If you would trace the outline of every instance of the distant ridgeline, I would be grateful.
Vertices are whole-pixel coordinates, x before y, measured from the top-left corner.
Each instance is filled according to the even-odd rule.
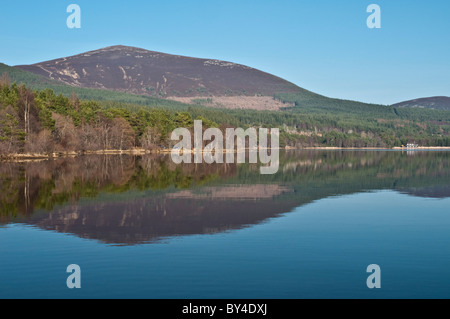
[[[65,87],[64,92],[57,94],[50,88],[35,89],[14,83],[10,83],[9,77],[5,71],[0,81],[0,154],[27,153],[50,154],[56,152],[71,152],[103,150],[128,150],[134,148],[142,148],[152,150],[171,147],[174,142],[170,140],[170,132],[179,127],[192,129],[195,119],[202,119],[204,128],[217,127],[224,129],[228,127],[257,127],[280,128],[280,146],[306,147],[312,146],[361,147],[391,147],[404,145],[414,142],[422,146],[450,146],[450,111],[436,110],[399,108],[326,98],[307,91],[296,93],[277,94],[275,98],[295,106],[279,111],[227,110],[196,105],[191,105],[150,97],[142,97],[129,94],[107,91]],[[77,91],[92,92],[91,99],[82,99],[76,94]],[[138,99],[130,103],[125,103],[123,98],[128,96]],[[103,92],[104,96],[100,98],[98,92]],[[54,88],[49,82],[44,84]]]

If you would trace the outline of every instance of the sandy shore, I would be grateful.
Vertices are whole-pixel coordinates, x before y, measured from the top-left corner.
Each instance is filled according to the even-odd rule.
[[[153,153],[157,153],[157,151],[150,151],[143,149],[133,149],[129,150],[109,150],[87,151],[83,151],[77,152],[73,151],[69,152],[56,152],[48,154],[30,153],[18,153],[6,155],[0,155],[0,160],[43,160],[51,158],[68,157],[74,157],[82,155],[98,154],[99,155],[119,155],[123,154],[136,155],[141,155]]]

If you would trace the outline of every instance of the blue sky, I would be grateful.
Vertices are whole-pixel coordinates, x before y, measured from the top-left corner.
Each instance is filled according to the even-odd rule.
[[[134,46],[161,52],[197,57],[221,59],[251,66],[284,78],[304,88],[327,96],[376,103],[389,104],[413,98],[441,95],[450,96],[450,1],[444,0],[425,1],[413,0],[317,0],[313,1],[291,0],[268,1],[264,0],[217,1],[192,0],[188,1],[120,0],[103,1],[81,0],[46,0],[42,1],[2,1],[0,8],[0,62],[10,65],[30,64],[118,44]],[[70,29],[66,27],[67,7],[71,2],[81,6],[82,29]],[[381,29],[369,29],[366,24],[368,4],[377,3],[381,8]]]

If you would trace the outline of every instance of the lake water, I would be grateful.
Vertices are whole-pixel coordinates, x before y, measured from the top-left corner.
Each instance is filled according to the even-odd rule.
[[[256,164],[226,165],[173,164],[169,157],[93,156],[29,163],[0,163],[0,298],[154,298],[158,299],[247,298],[295,299],[300,298],[450,298],[450,151],[296,151],[281,154],[279,173],[262,176]],[[74,263],[81,267],[81,289],[68,289],[66,267]],[[370,263],[381,267],[381,289],[369,289],[366,284]]]

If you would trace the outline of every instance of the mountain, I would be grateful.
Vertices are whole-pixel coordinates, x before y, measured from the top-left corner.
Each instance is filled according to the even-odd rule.
[[[299,87],[287,81],[273,75],[239,64],[212,59],[202,59],[173,55],[125,46],[113,46],[72,56],[30,65],[21,65],[16,68],[74,87],[110,90],[143,95],[165,97],[230,96],[244,95],[253,96],[257,95],[272,96],[276,93],[295,93],[301,91]]]
[[[179,102],[174,108],[193,104],[205,106],[232,109],[277,110],[296,107],[301,112],[327,112],[354,113],[356,109],[361,112],[377,110],[382,114],[394,112],[390,107],[369,105],[365,103],[329,98],[301,88],[292,83],[278,77],[244,65],[212,59],[202,59],[162,53],[126,46],[113,46],[68,57],[35,64],[10,67],[0,64],[0,73],[9,72],[12,81],[22,82],[35,89],[52,88],[55,92],[69,96],[73,92],[83,99],[103,100],[134,103],[144,105],[166,105],[170,102]]]
[[[442,96],[438,96],[434,97],[422,98],[401,102],[393,105],[391,106],[396,107],[402,108],[400,107],[409,108],[424,108],[433,109],[450,110],[450,97]]]

